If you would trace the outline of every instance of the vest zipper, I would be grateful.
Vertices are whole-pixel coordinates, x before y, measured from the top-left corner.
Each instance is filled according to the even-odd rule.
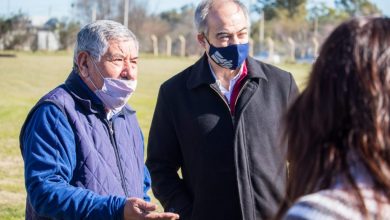
[[[115,141],[114,131],[113,126],[113,122],[109,121],[106,120],[107,123],[109,128],[110,135],[110,139],[112,144],[114,148],[116,160],[120,175],[121,180],[121,184],[127,198],[128,196],[129,198],[129,194],[125,183],[124,176],[125,176],[124,173],[122,166],[120,162],[119,153],[118,148]]]

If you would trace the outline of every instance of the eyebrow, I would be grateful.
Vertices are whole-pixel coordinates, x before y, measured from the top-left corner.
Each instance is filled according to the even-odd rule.
[[[224,31],[217,33],[217,37],[221,35],[230,34],[231,34],[231,33]],[[247,27],[245,27],[243,28],[236,33],[238,33],[243,31],[247,29]]]
[[[123,54],[119,53],[115,53],[113,54],[109,54],[106,56],[110,59],[117,57],[121,57],[121,58],[125,57]],[[140,58],[137,56],[135,57],[130,57],[130,60],[134,60]]]
[[[107,57],[111,59],[111,58],[118,57],[124,57],[124,55],[119,53],[115,53],[113,54],[107,54]]]

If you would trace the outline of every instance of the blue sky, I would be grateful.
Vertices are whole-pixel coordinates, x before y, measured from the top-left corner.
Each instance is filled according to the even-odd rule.
[[[60,18],[65,17],[69,17],[72,13],[71,5],[74,0],[0,0],[0,16],[8,16],[16,13],[20,10],[25,13],[32,17],[42,18],[42,19],[55,16]],[[170,0],[149,0],[148,4],[150,12],[155,13],[175,8],[179,8],[184,5],[190,3],[196,4],[200,0],[182,0],[178,1]],[[372,0],[384,13],[385,15],[390,16],[390,0]],[[327,2],[330,6],[334,0],[309,0],[309,2]],[[257,0],[241,0],[248,5],[252,2],[254,2]]]

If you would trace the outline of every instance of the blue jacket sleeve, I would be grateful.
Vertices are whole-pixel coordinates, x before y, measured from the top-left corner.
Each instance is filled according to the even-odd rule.
[[[59,108],[53,104],[44,104],[36,109],[27,125],[22,138],[23,148],[22,152],[25,165],[25,182],[26,188],[30,202],[35,211],[40,215],[58,219],[123,219],[123,210],[126,198],[113,196],[101,196],[89,190],[73,186],[69,184],[76,166],[75,138],[71,127],[65,116]]]
[[[148,194],[149,189],[150,191],[151,185],[151,177],[148,169],[145,164],[144,167],[144,171],[143,188],[143,194],[144,192],[143,199],[146,201],[150,202],[151,200],[150,196]],[[141,129],[139,129],[141,137],[142,137],[142,145],[144,145],[144,137]]]
[[[150,196],[147,194],[151,186],[151,179],[150,174],[146,166],[144,166],[144,195],[143,199],[146,201],[150,202],[151,200]]]

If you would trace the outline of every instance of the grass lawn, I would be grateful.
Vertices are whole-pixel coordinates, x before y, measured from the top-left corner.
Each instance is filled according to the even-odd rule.
[[[24,210],[26,194],[24,189],[23,168],[23,162],[21,158],[18,139],[20,128],[28,112],[40,97],[64,81],[72,68],[72,55],[63,52],[51,54],[42,53],[37,54],[23,53],[18,53],[16,58],[0,57],[0,92],[1,96],[0,103],[0,219],[5,220],[24,219]],[[180,71],[195,62],[196,58],[157,58],[141,55],[139,66],[139,77],[138,87],[136,92],[129,101],[133,108],[136,109],[141,128],[147,141],[149,128],[155,105],[158,91],[160,84],[174,74]],[[305,79],[310,67],[307,65],[300,65],[286,64],[279,67],[289,71],[294,75],[300,88],[304,85]]]

